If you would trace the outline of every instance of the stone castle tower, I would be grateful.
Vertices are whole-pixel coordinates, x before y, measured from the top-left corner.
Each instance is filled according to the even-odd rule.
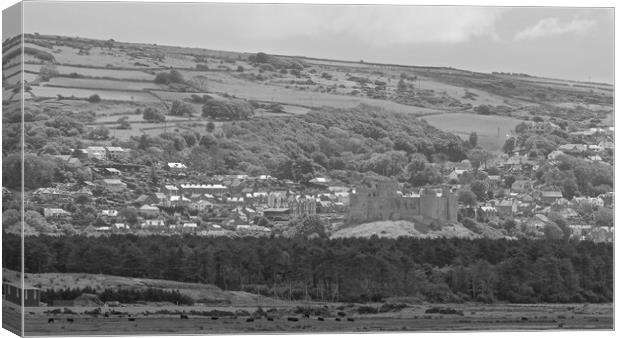
[[[350,209],[347,222],[354,223],[388,220],[399,220],[416,221],[423,220],[457,221],[457,201],[456,194],[452,193],[449,188],[445,187],[438,189],[426,188],[421,191],[420,195],[404,196],[399,193],[399,184],[394,181],[380,181],[358,186],[355,193],[350,196]]]

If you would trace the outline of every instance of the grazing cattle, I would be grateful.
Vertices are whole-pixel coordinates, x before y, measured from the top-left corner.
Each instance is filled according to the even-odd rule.
[[[303,317],[306,318],[310,318],[310,315],[308,314],[304,314]]]
[[[287,320],[290,321],[297,322],[299,319],[296,317],[288,317]]]
[[[336,314],[341,317],[345,317],[346,315],[346,313],[341,311]]]
[[[274,318],[270,317],[267,317],[267,320],[270,321],[274,321]]]
[[[338,317],[334,319],[337,321],[341,321],[341,318]]]
[[[48,321],[48,323],[54,323],[54,318],[49,318]]]
[[[521,320],[523,321],[527,321],[530,320],[526,317],[522,317]]]
[[[67,322],[69,322],[73,323],[74,321],[74,319],[72,318],[67,318]]]
[[[347,321],[354,322],[355,321],[354,318],[349,318],[351,317],[347,318]]]
[[[129,320],[127,321],[135,321],[135,318],[131,317],[127,319]]]
[[[104,315],[104,317],[108,318],[109,317],[109,313],[106,312]]]
[[[324,318],[322,317],[318,317],[317,320],[320,321],[324,321]]]
[[[255,320],[252,318],[248,318],[247,317],[246,322],[252,322]]]
[[[189,319],[189,317],[187,315],[183,314],[181,314],[180,317],[180,319]]]
[[[211,319],[214,320],[218,320],[219,318],[215,316],[212,316]]]

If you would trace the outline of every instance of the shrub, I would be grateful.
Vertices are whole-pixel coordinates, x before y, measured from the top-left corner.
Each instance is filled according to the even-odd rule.
[[[101,100],[100,96],[98,94],[94,94],[90,96],[89,95],[88,101],[92,103],[99,103]]]

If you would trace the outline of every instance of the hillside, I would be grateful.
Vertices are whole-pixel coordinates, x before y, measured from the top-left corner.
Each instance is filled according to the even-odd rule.
[[[70,288],[83,289],[89,287],[100,292],[107,289],[118,290],[145,290],[151,288],[167,290],[178,290],[181,294],[191,297],[195,302],[214,304],[249,305],[254,305],[259,301],[270,301],[267,298],[246,292],[240,291],[224,291],[218,287],[210,284],[190,283],[158,279],[138,278],[133,278],[100,274],[74,273],[25,273],[25,283],[46,290],[50,289],[59,290]],[[19,283],[19,272],[3,268],[3,280]]]
[[[379,221],[375,222],[370,222],[357,225],[343,227],[333,232],[330,237],[331,239],[348,238],[352,237],[359,238],[369,238],[375,235],[382,238],[395,238],[402,237],[425,238],[460,238],[464,239],[487,238],[495,239],[508,238],[498,231],[488,227],[484,226],[479,229],[477,233],[465,227],[459,223],[448,224],[434,230],[424,225],[406,221]]]
[[[549,79],[520,74],[500,73],[485,74],[445,67],[420,67],[315,59],[311,58],[217,51],[204,49],[140,44],[79,38],[26,34],[24,49],[24,79],[20,77],[19,61],[21,56],[15,40],[6,40],[3,61],[3,103],[19,99],[20,83],[25,85],[24,96],[30,109],[44,109],[61,103],[64,109],[82,112],[94,111],[96,116],[87,126],[93,128],[103,125],[115,129],[114,138],[127,141],[131,136],[156,135],[171,127],[196,131],[205,127],[207,121],[200,116],[203,103],[199,98],[207,95],[226,102],[233,98],[249,101],[254,107],[253,116],[273,118],[306,114],[313,109],[324,107],[348,109],[364,105],[417,116],[458,113],[499,115],[517,120],[528,119],[543,112],[557,122],[564,120],[586,123],[592,119],[607,120],[613,106],[613,85]],[[195,107],[196,114],[188,119],[177,116],[167,116],[167,125],[142,120],[133,114],[136,108],[153,107],[166,111],[176,99]],[[496,128],[483,134],[482,145],[495,151],[516,122],[512,122],[498,137]],[[440,122],[436,125],[462,136],[471,133],[472,126],[462,124],[459,119],[450,125]],[[116,120],[129,117],[130,127],[115,130]],[[177,75],[174,81],[160,81],[162,74],[174,69]],[[97,95],[101,101],[88,101],[92,95]]]

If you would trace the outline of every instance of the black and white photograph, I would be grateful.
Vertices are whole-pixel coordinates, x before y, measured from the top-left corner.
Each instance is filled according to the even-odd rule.
[[[588,5],[480,5],[386,4],[99,1],[32,1],[3,3],[2,28],[2,330],[7,336],[108,336],[409,333],[413,337],[432,332],[549,332],[608,333],[614,331],[614,125],[615,8],[612,2]]]

